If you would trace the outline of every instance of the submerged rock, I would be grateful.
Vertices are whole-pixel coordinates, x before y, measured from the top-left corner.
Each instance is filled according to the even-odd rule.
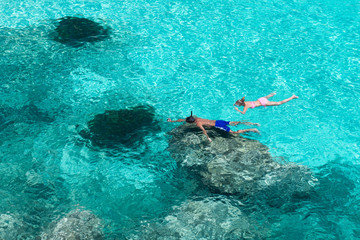
[[[24,230],[22,221],[17,217],[9,213],[5,213],[7,214],[0,214],[0,239],[13,240],[18,239],[21,237],[26,237],[24,236],[20,236],[22,230],[23,232]]]
[[[18,123],[22,122],[31,123],[40,123],[38,122],[50,123],[54,121],[55,119],[52,115],[33,104],[28,104],[19,109],[7,107],[1,107],[0,110],[0,126],[3,124],[8,125],[11,123]]]
[[[217,197],[211,197],[200,200],[199,199],[189,200],[179,206],[174,207],[172,213],[167,216],[159,223],[151,224],[147,226],[141,235],[131,239],[156,239],[160,240],[191,239],[261,239],[262,233],[258,230],[258,226],[246,216],[242,212],[239,207],[240,203],[235,200],[230,200],[224,197],[221,196]]]
[[[93,145],[101,147],[114,147],[119,144],[123,144],[130,145],[143,139],[151,131],[155,131],[159,130],[159,126],[155,119],[155,111],[153,107],[149,106],[137,106],[129,109],[113,110],[109,110],[104,113],[95,115],[94,119],[88,122],[88,129],[80,131],[80,135],[87,139],[90,139]]]
[[[86,42],[95,42],[104,40],[110,37],[110,30],[91,20],[85,18],[71,17],[67,16],[58,20],[58,24],[55,30],[55,34],[53,38],[56,41],[70,46],[77,47],[82,45]]]
[[[311,173],[307,167],[290,164],[283,165],[274,161],[269,152],[267,147],[258,141],[249,139],[236,135],[230,134],[215,128],[207,130],[213,142],[210,144],[200,129],[193,125],[189,124],[185,124],[174,129],[169,133],[172,137],[170,140],[168,149],[179,165],[187,169],[200,178],[205,185],[212,191],[216,193],[227,194],[235,194],[239,196],[258,195],[272,196],[267,200],[272,201],[275,199],[290,199],[296,196],[307,195],[312,188],[312,184],[314,180]]]
[[[41,239],[44,240],[100,240],[105,238],[102,231],[102,226],[100,221],[94,214],[87,210],[76,210],[69,213],[58,221],[50,231],[50,233],[46,233],[42,234]]]

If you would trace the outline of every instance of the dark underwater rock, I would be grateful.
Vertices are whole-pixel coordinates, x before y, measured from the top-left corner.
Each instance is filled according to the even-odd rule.
[[[235,194],[239,196],[265,196],[265,200],[270,202],[276,199],[288,200],[298,196],[305,196],[312,190],[312,186],[314,179],[310,170],[306,167],[293,164],[280,164],[274,161],[269,152],[267,147],[258,141],[245,138],[238,135],[230,134],[215,128],[207,130],[209,135],[213,142],[210,144],[200,129],[194,125],[188,124],[184,124],[174,129],[169,133],[172,137],[169,142],[169,150],[179,165],[187,169],[199,178],[212,192],[224,194]],[[276,201],[281,205],[284,201]]]
[[[259,194],[256,194],[257,201],[261,201],[272,207],[276,207],[278,208],[289,202],[298,202],[304,200],[308,200],[314,192],[314,187],[317,183],[317,179],[313,175],[313,174],[307,166],[298,165],[291,163],[293,164],[282,164],[277,168],[267,174],[258,181],[257,186]]]
[[[90,120],[88,123],[88,129],[80,131],[80,135],[86,139],[90,139],[93,145],[101,147],[114,147],[119,144],[123,144],[130,145],[136,142],[140,141],[152,131],[157,131],[160,129],[158,124],[155,120],[155,111],[153,107],[149,106],[137,106],[129,109],[111,110],[105,111],[104,113],[95,115],[94,119]]]
[[[133,237],[130,239],[155,239],[160,240],[193,239],[262,239],[263,232],[259,230],[259,226],[242,212],[239,207],[240,203],[235,200],[230,200],[221,196],[216,197],[211,197],[203,199],[197,199],[189,200],[179,206],[174,207],[172,212],[161,221],[161,222],[148,225],[140,236]]]
[[[110,37],[110,30],[91,20],[85,18],[71,17],[67,16],[58,20],[58,24],[55,30],[55,35],[53,39],[58,42],[75,47],[81,46],[86,42],[95,42],[104,40]]]
[[[0,108],[0,130],[14,123],[26,122],[27,123],[40,123],[38,122],[50,123],[54,121],[55,119],[52,115],[33,104],[29,104],[24,106],[20,109],[17,109],[8,107],[4,107]]]
[[[352,194],[357,191],[358,187],[356,183],[353,179],[354,176],[360,176],[360,168],[358,164],[352,163],[343,163],[335,161],[332,161],[320,167],[317,176],[319,183],[316,187],[316,194],[313,195],[311,201],[313,201],[315,206],[320,203],[326,206],[326,208],[320,208],[315,211],[326,211],[326,213],[320,213],[326,216],[329,212],[336,213],[336,215],[340,215],[344,213],[344,209],[348,208],[349,213],[353,211],[356,215],[360,212],[353,210],[357,208],[360,209],[359,204],[355,204],[356,202],[348,201],[352,198]],[[357,206],[350,206],[354,204]]]
[[[29,105],[24,106],[20,111],[26,118],[28,122],[43,122],[50,123],[54,121],[56,119],[48,113],[37,107],[37,106],[33,104],[29,104]]]

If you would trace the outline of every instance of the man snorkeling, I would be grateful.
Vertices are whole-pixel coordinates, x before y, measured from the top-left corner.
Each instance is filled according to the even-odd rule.
[[[182,122],[186,121],[188,123],[195,123],[203,132],[206,136],[209,141],[212,142],[212,141],[208,135],[204,127],[215,127],[225,131],[233,134],[237,133],[254,132],[259,133],[258,129],[255,128],[249,129],[234,131],[232,131],[229,126],[235,126],[239,124],[251,125],[255,125],[259,126],[259,124],[255,123],[244,122],[238,121],[231,121],[215,120],[211,120],[199,118],[192,116],[192,110],[191,112],[191,116],[188,117],[184,119],[172,120],[169,118],[166,120],[169,122]]]

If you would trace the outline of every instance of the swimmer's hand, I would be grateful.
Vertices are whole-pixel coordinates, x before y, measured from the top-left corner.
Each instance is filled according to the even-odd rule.
[[[243,112],[236,107],[234,107],[235,109],[236,110],[241,113],[244,114]]]
[[[211,143],[213,141],[208,137],[208,139]]]
[[[168,117],[167,122],[171,122],[171,119],[169,118]]]

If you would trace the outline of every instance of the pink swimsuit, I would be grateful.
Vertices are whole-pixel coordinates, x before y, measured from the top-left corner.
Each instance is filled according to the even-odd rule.
[[[268,99],[264,97],[260,98],[258,100],[261,104],[262,106],[266,107],[267,102],[268,104]]]
[[[262,106],[266,107],[266,105],[268,101],[268,99],[264,97],[260,98],[258,100],[261,104]],[[250,101],[251,107],[249,108],[255,108],[256,106],[255,102],[253,100],[251,103]]]
[[[255,108],[256,106],[255,107],[255,102],[251,101],[250,104],[251,102],[251,107],[249,108]]]

